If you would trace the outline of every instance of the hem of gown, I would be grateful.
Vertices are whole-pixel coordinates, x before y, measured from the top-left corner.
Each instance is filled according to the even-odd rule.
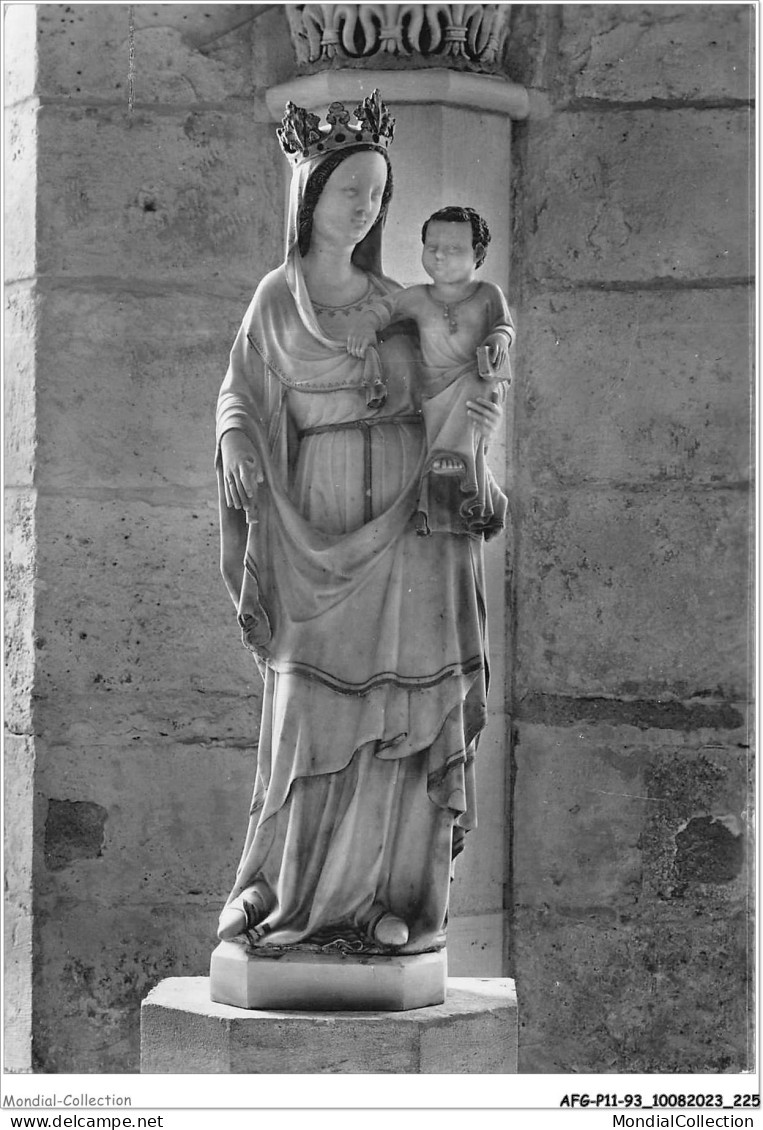
[[[266,937],[260,941],[248,931],[231,940],[235,943],[245,946],[247,954],[259,958],[275,958],[294,952],[319,955],[333,955],[365,957],[370,956],[409,956],[413,953],[439,953],[447,946],[444,932],[431,944],[406,952],[406,946],[385,946],[372,941],[350,936],[357,931],[342,932],[336,929],[321,932],[326,936],[316,935],[298,942],[268,943]]]
[[[283,921],[283,911],[275,904],[260,922],[256,922],[232,940],[256,950],[259,957],[275,957],[294,951],[327,955],[398,956],[437,952],[446,946],[447,901],[440,909],[444,917],[434,914],[426,921],[418,923],[404,912],[404,908],[396,904],[394,894],[391,903],[379,888],[374,906],[366,907],[364,895],[356,910],[325,921],[300,924],[290,913]],[[266,883],[275,891],[277,880],[268,877],[266,860],[273,849],[278,832],[274,825],[269,834],[265,832],[261,809],[254,804],[247,844],[234,888],[227,901],[228,906],[253,884]],[[415,803],[432,805],[430,811],[439,810],[439,816],[426,817],[423,822],[432,829],[431,847],[448,845],[444,877],[447,881],[453,857],[453,831],[457,814],[436,804],[429,794],[425,761],[421,767],[423,774],[419,779],[423,792]],[[378,942],[372,932],[382,909],[407,920],[413,934],[403,946],[389,946]],[[395,789],[406,787],[409,777],[396,778]],[[372,750],[366,749],[365,754],[373,759]],[[288,832],[282,830],[285,845]],[[353,758],[364,755],[360,749]],[[292,794],[291,787],[287,796],[287,804]],[[424,809],[417,808],[420,817]],[[419,751],[423,757],[427,751]]]
[[[436,686],[450,678],[474,675],[484,668],[484,656],[476,655],[466,660],[450,663],[429,675],[423,676],[408,676],[392,671],[379,672],[363,682],[353,683],[339,678],[326,671],[309,664],[292,661],[274,661],[269,658],[264,661],[277,675],[296,675],[309,681],[316,682],[339,694],[359,696],[384,686],[396,686],[403,690],[426,690]]]
[[[465,704],[473,690],[480,671],[486,672],[486,667],[482,661],[480,666],[473,674],[455,677],[469,680],[469,685],[438,717],[430,729],[419,737],[415,748],[409,745],[407,731],[397,735],[368,732],[357,739],[344,760],[330,767],[322,766],[320,771],[306,772],[306,765],[290,776],[278,798],[274,801],[271,794],[272,781],[267,783],[259,820],[264,822],[273,819],[288,801],[293,785],[300,780],[309,780],[345,771],[355,758],[370,747],[374,757],[383,762],[398,761],[430,752],[447,727],[452,714]],[[445,775],[453,768],[453,758],[465,758],[467,766],[470,761],[470,749],[476,748],[476,744],[487,723],[485,699],[475,705],[478,712],[476,723],[463,729],[463,750],[451,750],[436,770],[430,772],[427,777]],[[438,808],[450,810],[456,819],[465,813],[435,800],[428,787],[429,800]]]

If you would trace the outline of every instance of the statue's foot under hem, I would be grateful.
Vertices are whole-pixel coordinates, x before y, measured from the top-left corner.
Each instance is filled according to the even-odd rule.
[[[248,931],[252,930],[268,915],[274,904],[274,899],[267,884],[263,882],[257,882],[243,891],[224,908],[220,915],[217,933],[218,938],[222,941],[229,941]]]
[[[404,920],[387,910],[384,905],[377,903],[373,907],[370,915],[364,924],[367,935],[373,942],[385,948],[398,948],[406,944],[409,938],[409,929]]]
[[[385,913],[376,923],[373,929],[373,937],[381,945],[393,947],[399,947],[405,945],[409,937],[409,929],[404,921],[391,913]]]

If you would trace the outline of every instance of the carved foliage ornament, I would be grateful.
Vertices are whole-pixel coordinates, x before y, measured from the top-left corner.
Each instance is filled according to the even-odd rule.
[[[510,4],[392,4],[360,3],[356,4],[290,4],[285,7],[298,64],[316,67],[372,59],[375,66],[405,59],[424,65],[453,66],[481,71],[497,70],[502,63],[507,40]]]

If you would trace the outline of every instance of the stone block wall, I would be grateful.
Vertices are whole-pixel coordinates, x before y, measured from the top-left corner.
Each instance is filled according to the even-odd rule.
[[[522,1072],[739,1071],[751,1066],[747,902],[750,884],[749,638],[750,150],[749,6],[513,5],[509,74],[531,91],[532,117],[512,130],[512,304],[520,327],[513,424],[510,696],[514,711],[510,763],[510,968],[519,988]],[[138,1002],[162,977],[205,974],[222,890],[227,890],[245,826],[258,675],[234,640],[233,610],[219,580],[210,421],[226,355],[252,287],[281,257],[282,166],[262,92],[295,71],[282,5],[134,5],[102,4],[6,7],[7,93],[6,263],[7,783],[6,1045],[9,1070],[125,1072],[138,1070]]]
[[[520,1070],[527,1072],[735,1072],[752,1067],[751,954],[747,918],[753,864],[748,843],[752,772],[749,746],[751,225],[750,12],[749,6],[527,5],[513,11],[512,77],[530,87],[534,112],[515,131],[513,282],[521,329],[517,369],[515,446],[516,508],[512,915],[511,961],[520,999]]]
[[[49,1072],[137,1071],[139,1001],[162,976],[206,973],[221,895],[231,882],[249,804],[240,782],[248,781],[259,675],[236,637],[235,615],[218,573],[213,413],[228,350],[254,286],[280,257],[281,160],[271,127],[252,120],[255,89],[279,81],[289,48],[283,13],[244,5],[135,5],[131,30],[128,5],[9,6],[6,31],[16,46],[8,76],[9,143],[15,168],[6,261],[9,322],[8,410],[11,427],[7,457],[11,679],[9,769],[18,769],[7,802],[18,815],[9,830],[11,978],[9,1068]]]

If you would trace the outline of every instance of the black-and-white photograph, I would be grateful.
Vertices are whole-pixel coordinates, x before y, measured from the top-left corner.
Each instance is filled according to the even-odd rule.
[[[504,1127],[510,1111],[593,1126],[759,1126],[756,981],[755,658],[756,63],[758,6],[750,3],[388,4],[4,3],[4,819],[3,1126],[208,1128],[215,1111],[321,1107],[340,1126],[387,1107],[432,1109],[433,1125],[457,1107]]]

